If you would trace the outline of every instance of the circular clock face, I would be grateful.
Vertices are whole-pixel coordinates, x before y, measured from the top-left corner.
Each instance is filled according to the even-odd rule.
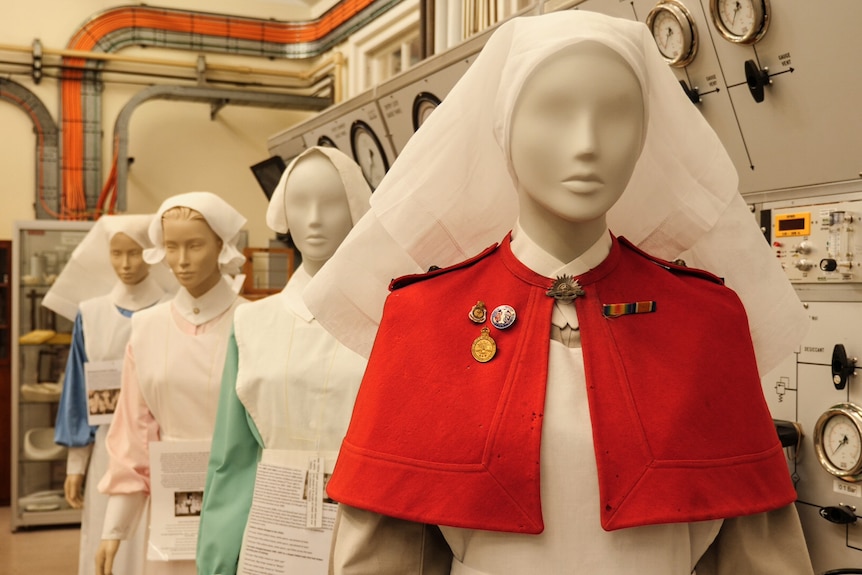
[[[329,147],[337,149],[337,145],[329,136],[323,135],[318,138],[317,143],[318,146],[322,146]]]
[[[412,117],[413,121],[414,133],[420,127],[441,102],[440,98],[429,92],[420,92],[415,98],[413,104]]]
[[[365,121],[357,120],[351,125],[351,144],[353,157],[360,166],[365,177],[372,189],[377,187],[389,168],[389,163],[381,142],[369,125]]]
[[[713,22],[721,36],[731,42],[745,44],[753,44],[760,40],[766,32],[770,18],[770,9],[769,0],[710,0],[710,11]]]
[[[663,57],[671,66],[682,67],[690,63],[694,58],[697,52],[697,30],[689,12],[685,6],[673,0],[667,0],[655,6],[650,12],[647,18],[647,25],[651,31],[658,48]]]
[[[853,404],[845,403],[834,406],[822,414],[815,426],[814,437],[815,447],[820,463],[828,472],[837,477],[855,482],[862,473],[862,410]]]

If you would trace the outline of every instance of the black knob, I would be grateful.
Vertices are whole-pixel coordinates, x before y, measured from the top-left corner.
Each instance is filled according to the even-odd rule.
[[[689,88],[688,84],[684,80],[680,80],[679,82],[684,92],[688,98],[693,104],[697,104],[701,103],[701,97],[700,99],[699,89],[696,87]]]
[[[821,260],[819,266],[821,270],[829,272],[837,270],[837,261],[834,259],[828,258]]]
[[[845,525],[855,523],[857,519],[854,509],[845,505],[838,506],[830,506],[819,509],[820,516],[833,523]]]
[[[803,436],[801,427],[798,423],[790,421],[772,419],[782,447],[798,447]]]
[[[849,377],[855,374],[856,364],[857,358],[848,358],[843,344],[836,344],[833,349],[831,364],[831,368],[834,386],[838,390],[842,390],[846,387]]]
[[[765,94],[764,87],[771,83],[769,77],[767,68],[760,69],[754,60],[745,60],[744,67],[746,80],[752,96],[757,103],[763,102]]]

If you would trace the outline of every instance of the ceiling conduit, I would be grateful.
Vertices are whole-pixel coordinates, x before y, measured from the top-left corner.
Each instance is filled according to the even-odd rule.
[[[343,0],[317,19],[300,22],[290,22],[141,6],[124,6],[108,10],[93,17],[77,31],[67,45],[69,49],[93,52],[113,52],[129,46],[147,46],[254,57],[299,59],[318,56],[402,0]],[[63,219],[82,219],[92,216],[100,198],[101,146],[101,104],[100,63],[78,58],[64,58],[66,68],[61,89],[61,120],[63,149],[61,212]]]
[[[329,104],[330,100],[309,96],[287,95],[239,90],[169,85],[150,86],[139,92],[125,104],[118,116],[114,129],[116,156],[112,173],[114,180],[114,190],[109,211],[113,212],[115,208],[122,212],[126,210],[126,184],[128,169],[128,132],[132,114],[141,104],[155,99],[192,102],[209,103],[213,106],[218,106],[228,102],[232,105],[278,108],[288,107],[292,109],[319,111]],[[99,199],[99,208],[106,204],[110,186],[106,185]]]
[[[36,146],[35,176],[36,184],[36,200],[35,205],[37,218],[59,218],[60,207],[58,183],[59,175],[59,137],[57,125],[48,110],[37,96],[25,87],[9,79],[0,78],[0,101],[7,101],[23,110],[32,120],[37,139]]]

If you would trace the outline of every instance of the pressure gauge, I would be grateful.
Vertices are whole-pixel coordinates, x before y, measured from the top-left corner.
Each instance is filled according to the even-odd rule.
[[[663,0],[652,9],[647,17],[647,26],[651,31],[662,57],[673,67],[684,67],[692,61],[697,53],[698,41],[697,30],[690,13],[686,7],[676,0]]]
[[[415,98],[413,103],[412,116],[414,132],[420,127],[441,102],[437,96],[429,92],[420,92]]]
[[[367,181],[373,190],[377,187],[389,168],[389,162],[379,138],[368,124],[361,120],[357,120],[351,125],[350,139],[353,156],[360,167]]]
[[[832,407],[822,414],[814,426],[814,441],[816,453],[821,464],[829,473],[843,480],[853,482],[862,479],[862,409],[852,403],[842,403]]]
[[[769,0],[710,0],[710,11],[713,22],[721,36],[730,42],[742,44],[753,44],[759,41],[767,31],[770,19],[770,9]]]
[[[329,136],[325,135],[321,135],[317,141],[317,145],[319,146],[335,148],[337,149],[337,146],[333,140]]]

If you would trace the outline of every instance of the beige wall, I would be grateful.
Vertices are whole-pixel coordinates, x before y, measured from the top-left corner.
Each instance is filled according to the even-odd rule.
[[[207,190],[217,193],[247,216],[250,245],[265,246],[272,235],[263,222],[267,201],[249,169],[250,165],[267,157],[266,141],[269,136],[309,116],[307,112],[278,111],[254,108],[225,107],[212,122],[208,105],[159,101],[151,101],[140,106],[132,117],[130,128],[130,155],[136,158],[129,174],[128,211],[133,214],[154,210],[164,198],[184,191]],[[0,100],[0,238],[11,238],[13,220],[34,218],[35,158],[36,137],[30,119],[18,107]],[[108,8],[130,4],[116,0],[31,0],[6,0],[0,10],[0,44],[29,46],[38,38],[46,48],[64,48],[76,29],[92,16]],[[265,0],[207,0],[206,10],[210,12],[281,19],[305,19],[317,14],[321,7],[309,7],[301,2]],[[110,157],[112,131],[119,110],[142,86],[107,83],[103,97],[104,157]],[[37,94],[56,121],[58,117],[59,86],[57,80],[46,78],[36,86],[27,75],[7,75],[8,67],[0,63],[0,73],[25,86]],[[295,68],[304,64],[207,55],[207,61],[234,63],[258,67]],[[196,54],[150,49],[133,49],[122,53],[195,61]],[[147,4],[181,9],[200,10],[202,3],[195,0],[166,0]],[[107,177],[110,166],[104,159],[103,180]],[[9,56],[0,51],[0,61]]]

